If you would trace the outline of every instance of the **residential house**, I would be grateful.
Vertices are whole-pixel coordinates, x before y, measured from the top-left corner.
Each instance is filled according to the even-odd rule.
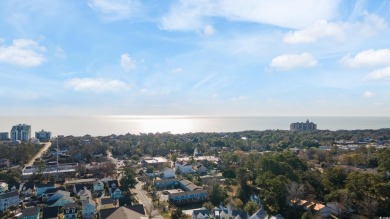
[[[64,219],[71,218],[77,218],[78,214],[78,205],[75,203],[68,203],[63,206],[63,209]]]
[[[316,203],[312,201],[302,200],[294,200],[290,202],[290,205],[294,205],[299,206],[306,210],[311,209],[315,211],[318,216],[323,217],[330,217],[331,215],[331,208],[319,203]]]
[[[73,187],[73,193],[77,196],[81,195],[79,193],[86,188],[87,188],[87,185],[85,184],[74,184]]]
[[[9,159],[1,158],[0,159],[0,168],[3,167],[4,167],[8,168],[10,164],[10,163]]]
[[[192,182],[186,179],[180,179],[179,182],[180,188],[181,188],[185,191],[192,191],[202,189],[196,185]]]
[[[170,193],[168,196],[169,201],[170,201],[176,204],[182,204],[189,203],[202,202],[207,200],[208,199],[208,195],[207,190],[199,189],[201,190],[189,191],[182,192],[176,193]]]
[[[245,211],[232,209],[231,205],[229,203],[225,209],[223,206],[217,207],[214,208],[213,213],[215,219],[228,219],[232,218],[235,219],[248,219],[248,213]]]
[[[0,212],[4,212],[6,210],[11,206],[18,206],[19,204],[19,193],[16,191],[12,191],[14,192],[8,192],[0,194]]]
[[[46,184],[39,184],[35,186],[36,188],[36,195],[37,197],[41,197],[43,193],[47,191],[48,189],[57,188],[54,185],[54,183],[48,183]]]
[[[153,167],[154,169],[161,170],[165,167],[163,166],[170,166],[170,161],[163,157],[144,157],[141,162],[144,167]]]
[[[284,217],[280,214],[278,214],[274,216],[270,216],[269,219],[284,219]]]
[[[171,189],[175,188],[179,186],[179,179],[175,178],[169,178],[171,179],[166,179],[156,180],[155,179],[154,184],[157,189]]]
[[[62,207],[66,204],[73,203],[75,203],[75,200],[72,198],[68,196],[64,196],[62,197],[57,200],[52,204],[50,205],[51,207],[56,206],[58,206]]]
[[[122,191],[118,188],[110,188],[110,197],[115,200],[121,198],[122,196]]]
[[[261,208],[251,216],[250,215],[249,219],[267,219],[268,217],[268,215],[266,211],[262,208]]]
[[[106,209],[115,208],[115,204],[114,200],[109,197],[103,197],[105,198],[101,198],[100,201],[100,210]]]
[[[56,206],[52,206],[54,207],[44,207],[42,210],[42,219],[57,219],[60,213],[60,207]]]
[[[93,185],[93,192],[99,192],[104,191],[104,183],[100,180],[98,180],[94,182]]]
[[[176,161],[175,164],[175,169],[181,173],[182,174],[191,174],[195,172],[193,168],[192,164],[186,161]]]
[[[330,209],[332,215],[336,216],[337,217],[343,217],[353,212],[353,210],[347,206],[337,202],[329,202],[325,205]]]
[[[115,200],[116,199],[118,199],[122,197],[122,192],[119,188],[119,184],[117,180],[110,180],[112,181],[107,181],[108,186],[110,195],[111,198]]]
[[[21,184],[16,182],[12,182],[14,183],[8,183],[8,190],[11,191],[19,191],[20,187]],[[21,194],[20,191],[19,193]]]
[[[192,219],[209,219],[210,217],[210,210],[206,209],[207,208],[203,208],[198,210],[193,210],[192,217]]]
[[[61,190],[58,190],[57,192],[53,194],[50,198],[47,199],[47,204],[50,205],[54,204],[57,200],[65,196],[70,197],[70,192]]]
[[[5,192],[8,191],[8,184],[4,182],[0,182],[0,194]]]
[[[49,188],[51,189],[47,189],[42,195],[42,200],[46,200],[53,196],[59,189],[57,188]]]
[[[20,191],[21,194],[25,196],[29,196],[33,195],[34,192],[35,194],[36,187],[35,189],[35,184],[32,182],[27,182],[23,184],[22,185]]]
[[[22,210],[22,214],[21,219],[39,219],[40,215],[40,209],[37,207],[28,207],[30,208],[26,208]]]
[[[101,210],[99,213],[99,218],[104,219],[145,219],[147,218],[145,214],[144,209],[142,205],[139,205],[135,206],[123,206],[118,208]]]
[[[196,164],[198,165],[194,165],[193,169],[199,174],[202,175],[206,175],[207,173],[207,168],[202,164]]]
[[[96,211],[96,204],[93,200],[89,199],[87,200],[81,201],[82,207],[82,215],[84,219],[90,219],[94,218]]]
[[[165,167],[161,172],[161,178],[175,178],[175,171],[171,168]]]
[[[79,199],[82,201],[89,199],[92,199],[92,195],[91,191],[86,188],[83,189],[85,190],[80,191],[79,194]]]

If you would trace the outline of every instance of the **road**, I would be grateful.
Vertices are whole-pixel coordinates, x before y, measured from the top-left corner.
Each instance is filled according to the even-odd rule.
[[[33,162],[34,164],[35,159],[38,159],[36,158],[41,157],[41,155],[49,149],[52,143],[50,142],[46,142],[39,152],[25,165],[28,166],[32,166]]]
[[[152,204],[152,202],[151,198],[148,197],[146,193],[142,188],[143,182],[137,180],[138,182],[135,187],[134,189],[131,189],[131,193],[134,194],[139,203],[144,205],[144,207],[147,206],[151,206]],[[164,219],[160,213],[156,210],[154,210],[153,213],[153,218],[156,219]]]

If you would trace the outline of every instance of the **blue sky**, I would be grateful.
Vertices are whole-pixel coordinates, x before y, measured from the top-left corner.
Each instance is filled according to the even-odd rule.
[[[390,1],[292,0],[195,0],[144,1],[132,0],[15,0],[0,2],[0,115],[174,115],[269,116],[280,115],[313,116],[320,115],[383,116],[390,115]]]

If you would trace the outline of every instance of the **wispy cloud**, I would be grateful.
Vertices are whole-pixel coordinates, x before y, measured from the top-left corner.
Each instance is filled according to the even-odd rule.
[[[382,18],[374,14],[369,14],[365,13],[363,22],[347,23],[349,22],[329,22],[325,20],[321,20],[317,21],[313,24],[303,29],[294,31],[288,32],[283,39],[285,43],[293,44],[302,43],[310,43],[318,41],[322,39],[330,39],[338,41],[343,41],[349,36],[370,36],[387,27],[386,21]]]
[[[121,57],[120,62],[121,66],[124,71],[128,72],[135,69],[136,67],[136,61],[129,56],[129,54],[122,54]]]
[[[32,67],[40,65],[47,60],[43,53],[46,51],[46,47],[41,46],[36,42],[32,40],[28,39],[16,39],[12,41],[12,45],[6,46],[0,46],[0,62],[23,66],[28,67]]]
[[[205,84],[217,75],[216,73],[209,75],[205,78],[193,86],[193,89],[195,89],[204,85]]]
[[[307,53],[302,53],[300,54],[287,54],[278,56],[274,58],[273,59],[270,65],[270,67],[283,70],[287,70],[295,68],[304,68],[316,66],[318,62],[317,61],[311,54]]]
[[[169,12],[161,20],[161,28],[167,30],[175,30],[184,31],[193,30],[198,31],[204,29],[207,25],[208,18],[213,17],[220,17],[229,20],[241,21],[254,23],[269,24],[283,27],[298,28],[304,27],[320,19],[333,19],[340,0],[319,0],[315,1],[307,0],[299,0],[295,1],[285,0],[276,0],[272,1],[262,0],[244,0],[240,1],[224,0],[218,0],[214,1],[202,0],[195,1],[187,0],[181,0],[172,6]],[[300,8],[295,6],[300,4]]]
[[[104,92],[111,92],[118,91],[126,89],[130,87],[129,84],[125,83],[124,81],[116,80],[108,80],[100,78],[73,78],[71,79],[66,81],[65,83],[65,87],[68,88],[74,89],[76,91],[86,91],[99,92],[97,93]]]
[[[374,93],[370,91],[366,91],[363,93],[363,97],[368,98],[375,96],[374,95]]]
[[[390,65],[390,50],[388,49],[381,49],[377,50],[369,49],[371,50],[366,50],[358,53],[354,56],[349,55],[344,57],[341,59],[341,63],[349,67],[358,68],[356,67],[361,67]]]
[[[88,3],[89,7],[96,11],[97,12],[101,13],[104,19],[111,20],[119,20],[126,19],[132,16],[140,7],[141,3],[137,0],[89,0]]]
[[[181,73],[183,70],[181,67],[177,67],[177,68],[172,69],[172,73],[175,74]]]
[[[364,79],[367,80],[390,80],[390,66],[382,69],[376,70],[368,74]]]

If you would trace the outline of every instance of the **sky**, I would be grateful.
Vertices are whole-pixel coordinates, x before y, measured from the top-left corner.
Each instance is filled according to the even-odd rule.
[[[0,116],[19,115],[172,115],[248,116],[390,116],[390,1],[338,0],[150,0],[5,0],[0,2]]]

